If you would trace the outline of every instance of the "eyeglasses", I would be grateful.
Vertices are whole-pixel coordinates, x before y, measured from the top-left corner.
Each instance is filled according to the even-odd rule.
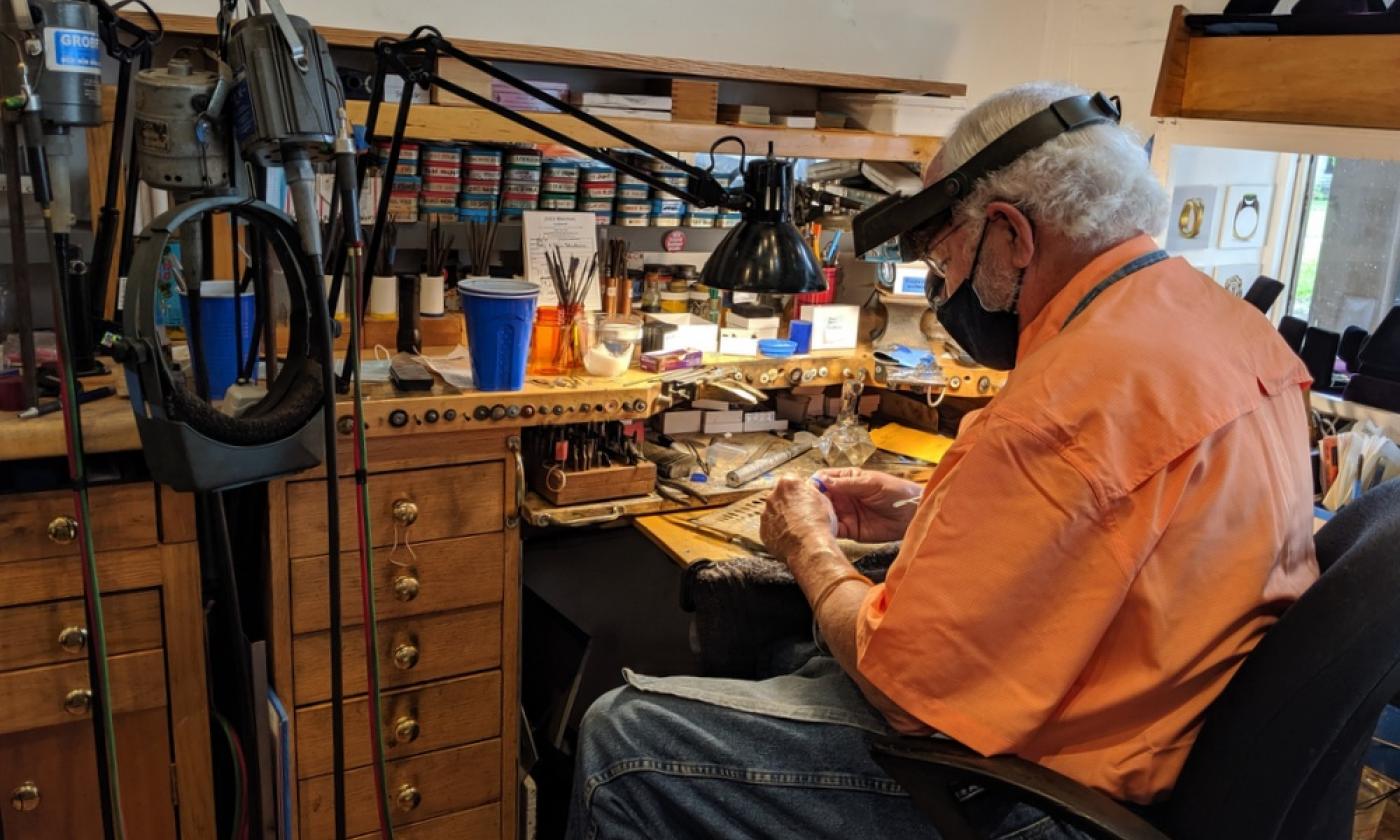
[[[935,251],[966,223],[958,222],[940,235],[925,248],[921,260],[929,269],[926,284],[926,293],[931,303],[938,304],[942,302],[944,289],[947,282],[947,273],[949,258],[938,255]]]

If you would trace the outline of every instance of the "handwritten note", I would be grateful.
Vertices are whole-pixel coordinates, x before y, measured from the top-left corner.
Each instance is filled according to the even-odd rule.
[[[557,247],[567,269],[571,257],[577,257],[581,270],[598,251],[598,230],[595,213],[589,212],[562,212],[526,211],[523,215],[522,242],[526,280],[540,286],[539,306],[552,306],[557,304],[557,299],[546,262],[546,254],[553,254]],[[601,309],[601,293],[596,278],[585,305],[588,310]]]

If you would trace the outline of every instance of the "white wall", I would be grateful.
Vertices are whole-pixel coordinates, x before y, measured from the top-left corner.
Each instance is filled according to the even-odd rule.
[[[976,97],[1038,75],[1048,0],[688,0],[596,0],[587,4],[570,0],[500,3],[429,0],[405,3],[376,0],[284,0],[287,10],[318,24],[396,33],[429,23],[451,36],[508,42],[674,56],[699,59],[964,82]],[[156,0],[157,11],[210,15],[210,0]]]

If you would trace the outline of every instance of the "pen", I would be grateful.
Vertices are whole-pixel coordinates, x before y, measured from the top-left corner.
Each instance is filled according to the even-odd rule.
[[[41,416],[56,412],[61,409],[61,402],[56,400],[26,409],[16,415],[21,419],[27,419]],[[116,392],[109,385],[79,393],[79,403],[84,404],[112,395]]]

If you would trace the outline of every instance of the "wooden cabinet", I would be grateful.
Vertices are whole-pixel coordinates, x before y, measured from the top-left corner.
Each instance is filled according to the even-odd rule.
[[[375,548],[372,589],[379,621],[377,641],[388,787],[397,837],[421,840],[444,838],[514,838],[517,787],[519,558],[516,500],[518,466],[507,431],[463,431],[416,438],[411,448],[395,440],[376,441],[370,452],[368,517]],[[300,476],[270,485],[270,650],[276,691],[293,707],[291,717],[296,836],[302,840],[329,838],[333,831],[330,685],[329,562],[325,544],[326,504],[324,478]],[[339,480],[345,717],[346,803],[349,836],[375,836],[376,816],[368,725],[366,670],[353,480]]]
[[[212,787],[197,549],[193,539],[189,499],[143,483],[93,488],[91,506],[107,632],[112,707],[127,837],[161,840],[214,837]],[[90,631],[83,606],[81,564],[71,530],[72,496],[66,492],[0,495],[0,674],[0,792],[8,801],[0,810],[0,835],[9,840],[52,840],[102,836],[86,656]]]

